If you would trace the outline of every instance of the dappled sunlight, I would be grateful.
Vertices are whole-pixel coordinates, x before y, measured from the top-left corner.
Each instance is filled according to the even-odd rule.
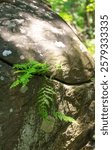
[[[59,70],[56,73],[56,78],[63,80],[66,82],[79,82],[79,83],[83,81],[88,80],[87,78],[92,75],[91,70],[92,63],[91,65],[90,60],[90,59],[85,52],[87,52],[85,47],[80,41],[73,31],[61,18],[56,15],[52,21],[49,19],[38,17],[38,15],[34,15],[24,12],[20,11],[15,15],[17,16],[15,17],[20,16],[20,20],[15,18],[7,22],[7,19],[6,22],[6,26],[3,26],[0,34],[1,34],[2,39],[7,42],[13,44],[15,48],[11,50],[13,59],[13,63],[18,63],[17,59],[18,57],[20,61],[23,60],[35,59],[36,60],[49,63],[52,67],[51,73],[52,72],[56,69],[54,65],[54,64],[59,65],[57,64],[61,64],[61,74]],[[15,53],[17,54],[17,58],[13,57]],[[72,77],[71,80],[73,81],[70,81],[70,77]],[[51,15],[52,16],[53,15],[49,13],[49,15]],[[78,67],[76,66],[79,65]]]
[[[64,32],[63,29],[59,29],[55,27],[54,27],[48,22],[44,21],[40,19],[34,18],[31,15],[27,14],[27,16],[23,13],[21,13],[21,17],[23,15],[23,16],[25,15],[26,22],[22,21],[21,20],[22,25],[16,27],[18,28],[19,32],[12,32],[4,27],[1,32],[1,37],[6,41],[14,43],[16,47],[20,48],[24,54],[26,51],[23,52],[23,48],[25,48],[25,50],[28,50],[32,48],[32,49],[32,50],[40,53],[40,55],[43,51],[44,49],[44,53],[48,50],[53,50],[53,53],[58,53],[60,49],[60,48],[64,48],[66,47],[64,43],[64,41],[58,41],[57,34],[61,36],[63,36]],[[37,49],[37,45],[39,47],[40,45],[41,49]],[[18,23],[18,20],[16,20],[14,21]],[[33,43],[34,47],[33,49],[32,47],[32,45]],[[10,23],[11,25],[11,22]]]
[[[54,149],[58,150],[69,149],[80,149],[90,140],[90,136],[92,137],[94,130],[94,106],[92,105],[94,102],[94,63],[91,57],[87,52],[87,50],[78,37],[76,32],[59,16],[54,12],[51,9],[43,0],[13,0],[15,1],[9,0],[6,3],[2,0],[0,4],[0,88],[1,86],[0,95],[0,149],[9,150],[15,149],[21,150],[36,149]],[[63,0],[59,2],[67,2],[70,0]]]

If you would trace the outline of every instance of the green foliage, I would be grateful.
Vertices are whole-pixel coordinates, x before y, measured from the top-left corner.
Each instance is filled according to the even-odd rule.
[[[94,28],[95,24],[94,17],[95,4],[95,0],[47,0],[51,5],[53,10],[59,15],[66,21],[70,24],[75,25],[75,27],[77,27],[79,31],[84,33],[86,37],[91,39],[94,38]]]
[[[57,13],[65,20],[70,23],[72,23],[79,26],[79,27],[83,28],[84,26],[84,18],[85,10],[86,0],[74,0],[76,1],[70,0],[48,0],[48,1],[51,5],[53,10]],[[81,20],[80,22],[79,24],[79,20]],[[78,16],[78,20],[77,18]]]
[[[40,89],[37,94],[37,104],[38,112],[41,118],[43,119],[47,119],[49,115],[51,115],[55,117],[57,119],[62,120],[60,121],[73,122],[74,120],[74,119],[60,112],[55,112],[54,95],[56,95],[56,93],[54,89],[53,89],[51,85],[50,87],[47,83],[47,77],[45,77],[45,75],[49,70],[50,68],[48,64],[44,63],[40,63],[36,61],[30,61],[30,62],[22,64],[18,64],[14,65],[13,69],[17,71],[13,72],[16,74],[19,74],[19,76],[17,76],[17,80],[12,83],[11,88],[13,88],[19,85],[26,86],[33,77],[35,74],[44,76],[44,81],[41,88]],[[58,69],[58,71],[61,67],[62,66],[58,64],[57,66],[56,64],[56,69]]]
[[[18,64],[14,65],[13,69],[17,70],[13,73],[18,74],[18,73],[22,75],[19,75],[17,80],[11,85],[11,88],[15,87],[19,85],[23,85],[24,86],[28,84],[30,80],[33,76],[34,74],[43,75],[47,72],[48,72],[49,68],[49,66],[45,63],[43,63],[43,64],[36,61],[30,61],[30,62],[22,64]]]
[[[40,118],[44,118],[43,119],[48,117],[49,113],[48,115],[48,110],[51,110],[52,106],[53,106],[54,102],[53,96],[56,94],[53,88],[50,86],[46,84],[43,84],[43,85],[40,90],[39,90],[37,99],[38,99],[37,103],[39,115],[42,117]]]
[[[95,1],[93,0],[89,0],[89,3],[86,7],[86,11],[89,12],[93,12],[95,9]]]
[[[68,14],[64,12],[60,12],[59,15],[65,20],[70,23],[74,20],[73,19],[72,15]]]
[[[54,117],[62,121],[69,122],[74,122],[75,120],[71,117],[65,115],[64,113],[60,112],[54,112],[54,114],[52,115],[56,116]]]
[[[95,52],[95,46],[94,39],[90,40],[86,40],[85,44],[88,50],[91,54],[92,56]]]
[[[56,93],[52,87],[46,84],[43,84],[42,88],[40,89],[38,93],[38,98],[36,99],[38,99],[37,103],[39,115],[41,116],[41,118],[45,119],[49,118],[47,117],[52,114],[55,118],[60,120],[61,121],[70,122],[74,122],[75,120],[71,117],[67,116],[64,114],[60,112],[55,112],[54,109],[55,109],[54,106],[54,98],[53,98]]]

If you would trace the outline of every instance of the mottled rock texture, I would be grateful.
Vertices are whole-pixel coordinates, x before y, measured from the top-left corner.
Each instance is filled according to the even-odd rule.
[[[85,146],[91,139],[94,133],[94,80],[93,82],[94,74],[94,61],[88,53],[84,45],[80,41],[76,35],[68,25],[57,15],[43,2],[39,0],[23,0],[7,1],[0,0],[0,150],[73,150],[79,150]],[[57,94],[55,99],[58,110],[59,110],[75,118],[78,124],[55,121],[53,130],[49,133],[43,131],[41,127],[43,121],[38,117],[36,104],[37,92],[42,82],[41,76],[35,76],[25,89],[18,87],[14,89],[10,89],[10,86],[15,79],[13,70],[12,68],[14,64],[25,62],[32,59],[50,64],[51,69],[47,75],[48,79],[53,74],[52,86],[56,89]],[[61,65],[61,70],[56,69],[56,65]]]

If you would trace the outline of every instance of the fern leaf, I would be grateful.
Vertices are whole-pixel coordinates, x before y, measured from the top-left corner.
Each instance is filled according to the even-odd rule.
[[[46,91],[45,92],[51,95],[55,95],[56,93],[53,88],[49,89],[51,88],[46,88]]]
[[[18,70],[13,72],[15,73],[13,74],[24,73],[26,72],[26,70]]]
[[[45,97],[48,101],[53,102],[53,98],[48,95],[45,95]]]
[[[39,107],[40,107],[44,105],[46,105],[46,107],[50,107],[50,102],[46,99],[45,98],[43,99],[38,100]]]
[[[11,88],[13,88],[19,85],[20,81],[19,83],[19,80],[16,80],[15,83],[14,81],[10,87]]]
[[[32,75],[28,73],[27,74],[24,74],[19,78],[20,84],[24,85],[23,86],[27,85],[30,80],[28,80],[32,78]]]
[[[48,117],[48,112],[45,106],[44,105],[42,106],[39,108],[38,107],[38,112],[41,117],[42,119],[43,117],[43,119]]]
[[[49,67],[46,63],[43,63],[43,64],[36,61],[29,61],[28,63],[20,64],[18,64],[14,65],[13,69],[17,70],[13,73],[18,74],[18,73],[20,74],[21,72],[21,76],[17,78],[17,82],[16,80],[14,84],[12,84],[11,88],[14,87],[19,86],[17,85],[21,84],[25,86],[27,84],[28,84],[30,77],[31,79],[34,74],[44,75],[47,71],[48,73]]]
[[[16,64],[13,66],[13,70],[14,69],[24,70],[22,69],[26,70],[27,68],[27,64]]]
[[[53,114],[55,118],[56,118],[62,121],[69,122],[75,122],[75,120],[71,117],[67,116],[63,113],[59,112],[54,112]]]
[[[46,90],[45,93],[47,95],[51,95],[52,96],[56,94],[57,93]]]
[[[45,91],[45,87],[41,87],[41,88],[38,93],[40,96],[42,93],[42,96]]]
[[[48,115],[49,114],[48,109],[51,111],[53,103],[53,94],[55,94],[55,93],[52,87],[49,86],[45,84],[43,84],[43,88],[42,86],[38,93],[38,103],[37,101],[38,107],[38,111],[40,115],[42,118]]]

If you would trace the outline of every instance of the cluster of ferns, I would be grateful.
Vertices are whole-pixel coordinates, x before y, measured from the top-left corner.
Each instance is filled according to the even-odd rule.
[[[17,74],[16,80],[12,83],[11,88],[14,88],[18,86],[19,85],[23,86],[23,87],[27,85],[34,76],[37,75],[41,76],[44,80],[42,85],[37,93],[37,99],[36,101],[37,111],[39,115],[42,119],[48,119],[48,117],[49,115],[53,117],[62,121],[70,122],[74,122],[75,121],[72,117],[68,116],[61,112],[57,111],[56,112],[55,104],[55,100],[56,92],[53,87],[49,83],[48,85],[48,80],[49,80],[46,75],[49,71],[50,68],[48,64],[44,63],[40,63],[37,61],[29,61],[29,62],[21,64],[18,64],[14,65],[13,69],[15,70],[14,73],[15,74]]]

